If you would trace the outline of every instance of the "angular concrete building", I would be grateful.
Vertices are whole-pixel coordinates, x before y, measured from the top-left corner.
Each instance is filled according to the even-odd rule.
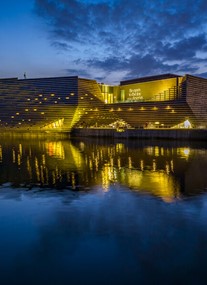
[[[121,126],[135,128],[207,128],[207,79],[202,78],[189,75],[181,76],[173,74],[164,74],[160,75],[140,78],[120,82],[119,86],[110,86],[103,84],[99,84],[95,80],[83,79],[76,76],[70,77],[39,78],[31,79],[20,79],[14,78],[0,79],[0,130],[46,131],[67,132],[76,127],[88,127],[111,128]]]

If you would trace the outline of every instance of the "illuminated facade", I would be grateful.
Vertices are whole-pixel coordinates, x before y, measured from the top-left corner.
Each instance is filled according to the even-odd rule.
[[[70,77],[39,78],[33,79],[22,79],[20,80],[16,78],[0,79],[0,104],[1,108],[0,119],[0,128],[5,130],[50,131],[68,132],[74,127],[118,128],[117,126],[132,128],[207,128],[207,79],[197,77],[189,75],[181,76],[170,74],[161,75],[141,78],[120,82],[120,86],[110,86],[103,84],[98,84],[95,80],[83,79],[76,76]]]

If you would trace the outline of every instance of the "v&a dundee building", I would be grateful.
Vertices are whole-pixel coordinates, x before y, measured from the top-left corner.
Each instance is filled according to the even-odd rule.
[[[98,83],[94,80],[80,78],[76,76],[70,77],[37,78],[33,79],[22,79],[14,78],[0,79],[0,130],[25,131],[43,131],[68,132],[75,128],[150,128],[207,128],[207,79],[202,78],[189,75],[181,76],[173,74],[164,74],[160,75],[140,78],[120,82],[119,86],[111,86]]]

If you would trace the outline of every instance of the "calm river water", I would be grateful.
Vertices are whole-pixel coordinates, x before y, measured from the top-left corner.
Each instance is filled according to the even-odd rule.
[[[39,138],[25,139],[1,136],[0,141],[0,285],[55,284],[83,285],[108,284],[143,284],[194,284],[198,285],[207,284],[207,143],[199,143],[159,141],[117,141],[80,139],[80,140],[64,140]]]

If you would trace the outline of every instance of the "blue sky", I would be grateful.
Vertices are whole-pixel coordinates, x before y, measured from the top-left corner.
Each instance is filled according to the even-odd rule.
[[[88,78],[93,78],[99,81],[113,84],[125,79],[164,73],[170,73],[183,74],[187,73],[207,77],[207,0],[173,0],[115,0],[111,1],[103,0],[1,0],[0,7],[0,78],[11,77],[22,78],[25,71],[28,77],[40,77],[77,75]]]

